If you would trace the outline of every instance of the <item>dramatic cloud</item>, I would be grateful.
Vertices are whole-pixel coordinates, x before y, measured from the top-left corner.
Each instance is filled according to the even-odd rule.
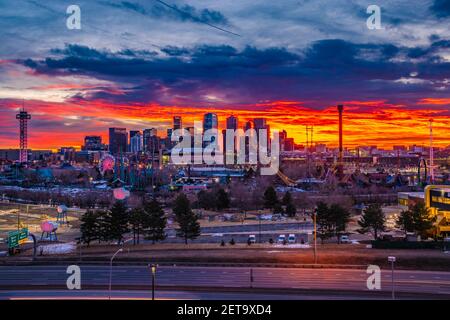
[[[333,102],[346,99],[351,94],[353,99],[372,99],[377,94],[398,103],[398,95],[415,101],[432,91],[439,96],[449,91],[450,85],[444,76],[450,73],[450,62],[436,55],[439,50],[448,47],[449,40],[441,40],[434,42],[427,47],[413,48],[399,47],[389,44],[357,44],[337,39],[316,41],[300,53],[291,52],[284,48],[259,49],[251,46],[240,50],[230,46],[200,46],[192,48],[167,47],[158,51],[134,51],[130,49],[113,52],[76,45],[68,45],[64,48],[51,50],[54,56],[40,60],[28,59],[17,62],[31,69],[38,75],[57,76],[80,75],[117,83],[121,90],[86,92],[82,99],[103,99],[115,103],[145,103],[150,102],[169,103],[184,100],[188,103],[209,103],[207,96],[215,96],[225,103],[248,103],[267,100],[302,100],[315,101],[323,106]],[[352,91],[356,85],[359,92]],[[420,57],[421,61],[412,61]]]
[[[151,5],[149,9],[147,9],[142,5],[138,3],[126,1],[122,1],[118,3],[114,2],[100,2],[106,5],[116,8],[128,10],[152,18],[168,18],[182,21],[186,21],[209,24],[213,24],[227,26],[229,23],[225,16],[221,12],[207,9],[198,9],[193,6],[186,4],[180,6],[163,1],[155,0],[156,4]]]
[[[434,0],[432,5],[430,9],[437,17],[450,17],[450,1],[446,0]]]

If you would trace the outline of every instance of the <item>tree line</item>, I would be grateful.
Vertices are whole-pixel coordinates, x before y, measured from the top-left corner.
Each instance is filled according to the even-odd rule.
[[[263,196],[264,198],[264,208],[272,209],[274,214],[284,214],[290,217],[295,217],[297,210],[295,205],[293,202],[292,196],[289,191],[285,193],[281,200],[279,199],[275,189],[271,185],[265,191]]]
[[[430,235],[436,218],[431,216],[429,210],[424,203],[416,203],[400,213],[396,220],[396,227],[404,232],[405,236],[409,233],[413,233],[424,238]],[[372,204],[365,208],[360,220],[358,221],[360,228],[357,232],[364,233],[371,233],[376,241],[379,237],[380,233],[385,231],[385,217],[380,204]]]
[[[105,242],[110,242],[114,241],[120,244],[124,241],[125,235],[131,232],[133,235],[133,244],[139,244],[141,236],[153,243],[164,240],[167,235],[165,231],[167,224],[167,219],[161,204],[156,199],[152,199],[139,207],[128,209],[123,201],[117,201],[107,210],[88,210],[80,219],[80,242],[89,245],[92,241]],[[186,244],[191,240],[196,239],[200,234],[200,225],[198,221],[198,216],[192,211],[190,202],[185,194],[180,194],[175,200],[173,204],[173,212],[175,217],[175,221],[178,223],[177,236],[183,239]]]

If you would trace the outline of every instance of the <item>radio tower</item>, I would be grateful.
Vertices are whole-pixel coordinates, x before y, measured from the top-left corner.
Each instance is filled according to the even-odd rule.
[[[309,151],[311,147],[312,149],[313,143],[313,137],[314,127],[312,126],[306,125],[306,150]]]
[[[28,122],[31,118],[31,116],[23,107],[21,111],[16,115],[16,119],[20,120],[19,121],[20,135],[20,145],[19,162],[22,163],[26,163],[28,160],[28,148],[27,141],[28,143],[27,130]]]

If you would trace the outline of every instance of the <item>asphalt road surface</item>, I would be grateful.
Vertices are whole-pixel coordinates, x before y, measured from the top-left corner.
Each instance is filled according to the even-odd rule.
[[[328,294],[320,293],[316,294],[306,293],[295,293],[289,294],[273,292],[274,293],[248,292],[231,292],[185,291],[175,291],[157,290],[155,293],[155,300],[254,300],[258,301],[265,300],[313,300],[320,299],[339,300],[350,299],[354,300],[371,299],[371,296],[362,296],[359,294],[348,295],[336,294]],[[117,290],[111,290],[111,296],[108,290],[55,290],[51,291],[47,290],[19,290],[17,291],[0,291],[0,300],[69,300],[73,299],[90,300],[122,300],[126,299],[139,300],[152,300],[152,294],[150,290],[135,290],[131,291]]]
[[[309,293],[320,294],[320,292],[325,296],[340,296],[352,292],[356,298],[360,292],[365,297],[389,297],[392,285],[390,269],[381,272],[381,290],[369,291],[366,284],[368,276],[366,270],[356,269],[319,269],[297,268],[255,268],[251,269],[242,267],[172,267],[162,266],[157,268],[156,281],[158,290],[183,291],[189,291],[196,290],[209,293],[212,297],[220,292],[241,292],[245,290],[252,290],[262,294],[266,292],[271,293],[276,292],[286,296],[298,293],[305,295]],[[64,266],[9,266],[0,268],[0,285],[1,297],[7,298],[9,292],[20,290],[66,290],[66,282],[68,275]],[[411,294],[418,298],[427,298],[433,296],[450,300],[450,272],[400,271],[395,271],[394,279],[395,291],[399,294]],[[151,276],[150,269],[145,266],[114,266],[112,276],[112,290],[148,290],[151,286]],[[81,290],[104,290],[108,288],[109,280],[109,266],[81,265]]]
[[[223,240],[228,243],[232,238],[237,243],[246,243],[250,234],[256,235],[257,241],[267,242],[271,239],[276,242],[280,234],[284,234],[287,238],[288,234],[296,234],[298,243],[303,239],[306,243],[308,240],[308,233],[312,233],[313,228],[313,224],[309,222],[300,222],[296,223],[281,223],[261,224],[257,223],[244,225],[239,224],[227,226],[201,227],[201,232],[203,234],[192,242],[196,243],[219,243]],[[169,229],[167,233],[168,237],[162,243],[183,243],[183,239],[176,237],[176,231],[173,229]]]

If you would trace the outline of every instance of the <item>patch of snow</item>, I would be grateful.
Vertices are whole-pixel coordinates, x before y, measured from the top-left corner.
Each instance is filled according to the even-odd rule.
[[[307,244],[287,244],[285,245],[281,244],[277,244],[273,246],[277,248],[297,248],[304,249],[311,248],[311,245]]]
[[[69,243],[55,244],[43,245],[39,246],[37,252],[41,255],[63,254],[65,254],[73,252],[76,250],[76,246],[74,242]]]

